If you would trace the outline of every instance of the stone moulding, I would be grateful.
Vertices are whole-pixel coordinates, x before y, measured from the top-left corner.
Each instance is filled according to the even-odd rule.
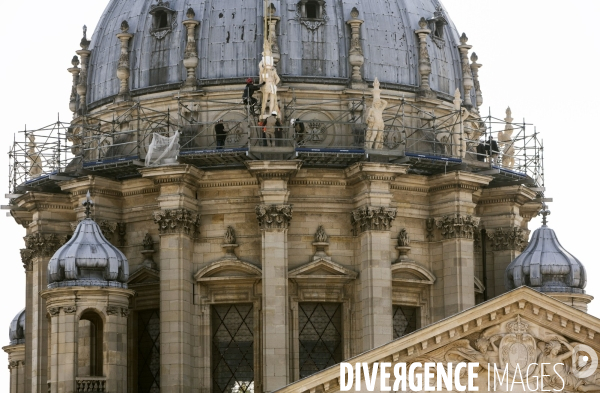
[[[371,230],[382,231],[390,231],[392,223],[396,216],[397,212],[396,208],[392,208],[373,206],[364,206],[352,211],[351,222],[354,229],[354,234],[357,235],[360,233]]]
[[[293,205],[286,204],[276,205],[271,205],[261,204],[256,206],[255,210],[260,228],[265,230],[274,229],[288,229],[292,217]]]
[[[468,239],[473,239],[475,230],[478,228],[480,219],[469,215],[453,214],[451,215],[447,215],[435,220],[436,227],[440,230],[443,239],[463,238]]]
[[[526,244],[526,239],[522,229],[518,227],[513,227],[509,228],[498,228],[494,230],[487,230],[487,236],[491,241],[493,250],[496,251],[510,250],[523,251]]]
[[[197,238],[199,231],[199,225],[200,215],[185,208],[181,208],[177,209],[172,209],[156,211],[153,214],[154,223],[158,224],[160,235],[175,234],[181,233],[189,236],[193,238]]]

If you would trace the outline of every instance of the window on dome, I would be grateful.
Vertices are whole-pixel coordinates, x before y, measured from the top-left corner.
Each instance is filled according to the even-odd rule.
[[[441,20],[437,20],[435,23],[435,28],[433,32],[435,38],[444,39],[443,35],[444,27],[445,23]]]
[[[298,308],[299,336],[299,358],[300,378],[306,377],[342,361],[343,359],[342,320],[342,310],[341,303],[299,303]]]
[[[253,304],[226,304],[224,305],[213,305],[211,313],[212,337],[211,371],[212,377],[212,393],[254,392],[254,371]]]
[[[393,305],[393,339],[396,339],[413,332],[417,329],[417,323],[419,311],[417,307],[413,307],[400,305]]]
[[[319,16],[319,12],[318,14],[319,8],[319,4],[315,1],[308,1],[305,6],[306,12],[306,16],[304,17],[311,19],[317,19]]]
[[[154,25],[156,30],[157,29],[168,28],[169,26],[167,13],[163,11],[157,11],[154,16],[155,20],[155,21]]]

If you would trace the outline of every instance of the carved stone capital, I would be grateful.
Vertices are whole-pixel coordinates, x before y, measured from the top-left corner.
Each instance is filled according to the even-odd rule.
[[[396,216],[397,212],[396,208],[390,208],[374,206],[364,206],[352,211],[351,223],[354,229],[354,234],[357,235],[360,233],[371,230],[384,231],[390,231],[392,223]]]
[[[255,210],[260,228],[265,230],[276,229],[287,229],[292,218],[292,205],[283,204],[277,205],[269,205],[261,204],[256,206]]]
[[[524,250],[526,243],[526,238],[522,229],[518,227],[512,227],[510,228],[499,228],[492,230],[487,230],[487,236],[491,241],[492,249],[495,251],[511,250],[520,251]]]
[[[72,314],[76,312],[77,310],[77,306],[75,305],[69,305],[71,306],[67,306],[63,307],[63,312],[64,310],[65,314]]]
[[[47,234],[43,234],[38,232],[24,237],[26,249],[31,251],[31,257],[47,257],[52,256],[67,240],[67,235]]]
[[[175,209],[155,211],[153,215],[154,222],[159,225],[159,234],[162,235],[182,233],[196,239],[199,233],[199,227],[200,215],[185,208],[178,208],[180,209]]]
[[[473,239],[475,230],[478,228],[480,219],[469,215],[453,214],[445,216],[440,219],[436,219],[435,223],[440,232],[443,239],[463,238],[468,239]]]
[[[33,263],[32,263],[34,251],[33,250],[27,249],[21,249],[20,252],[23,265],[25,271],[32,271],[33,269]]]
[[[106,313],[106,314],[110,316],[111,315],[115,315],[119,313],[120,309],[119,307],[115,306],[107,306]]]
[[[56,316],[58,315],[60,311],[60,307],[49,307],[48,310],[51,316]]]

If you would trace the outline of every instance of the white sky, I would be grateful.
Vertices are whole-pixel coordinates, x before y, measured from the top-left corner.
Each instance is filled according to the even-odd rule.
[[[506,106],[510,105],[515,119],[534,123],[544,139],[545,151],[546,195],[553,198],[549,226],[555,230],[563,246],[585,264],[588,274],[587,294],[600,297],[600,281],[594,281],[600,270],[594,255],[594,224],[599,214],[588,197],[595,200],[598,190],[594,176],[595,139],[590,136],[598,131],[591,120],[599,107],[600,79],[596,75],[600,50],[600,43],[594,18],[600,14],[600,1],[574,0],[564,3],[535,0],[442,0],[459,31],[466,33],[483,66],[479,72],[486,114],[488,105],[496,117],[503,117]],[[15,131],[22,130],[25,124],[33,129],[55,122],[58,114],[67,122],[71,117],[68,105],[72,77],[66,70],[79,45],[82,24],[87,24],[90,34],[108,1],[80,1],[72,0],[52,1],[32,0],[11,2],[11,9],[0,25],[0,35],[3,39],[3,58],[0,62],[0,112],[3,122],[0,144],[7,153]],[[0,276],[0,287],[5,300],[0,305],[0,345],[8,345],[8,324],[25,303],[25,276],[18,250],[24,247],[25,230],[1,212],[0,221],[0,241],[5,259]],[[2,153],[0,160],[0,187],[7,193],[8,156]],[[0,390],[8,390],[9,372],[2,364],[6,357],[0,358]],[[591,303],[590,313],[600,317],[600,299]],[[537,218],[529,227],[535,230],[540,224]]]

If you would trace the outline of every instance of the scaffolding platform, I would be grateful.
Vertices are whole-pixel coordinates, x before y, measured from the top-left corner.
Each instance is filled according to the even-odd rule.
[[[249,159],[248,154],[248,148],[225,148],[221,149],[207,149],[180,151],[178,158],[179,163],[185,163],[194,165],[200,168],[217,167],[240,167],[244,166],[244,162]]]
[[[303,160],[303,166],[321,166],[346,167],[356,162],[364,160],[366,157],[365,153],[363,149],[344,149],[322,148],[295,148],[296,158]]]
[[[138,156],[130,156],[128,157],[110,158],[99,160],[83,162],[83,171],[106,176],[113,176],[118,179],[132,177],[139,175],[138,169],[144,166],[144,162],[140,160]]]

